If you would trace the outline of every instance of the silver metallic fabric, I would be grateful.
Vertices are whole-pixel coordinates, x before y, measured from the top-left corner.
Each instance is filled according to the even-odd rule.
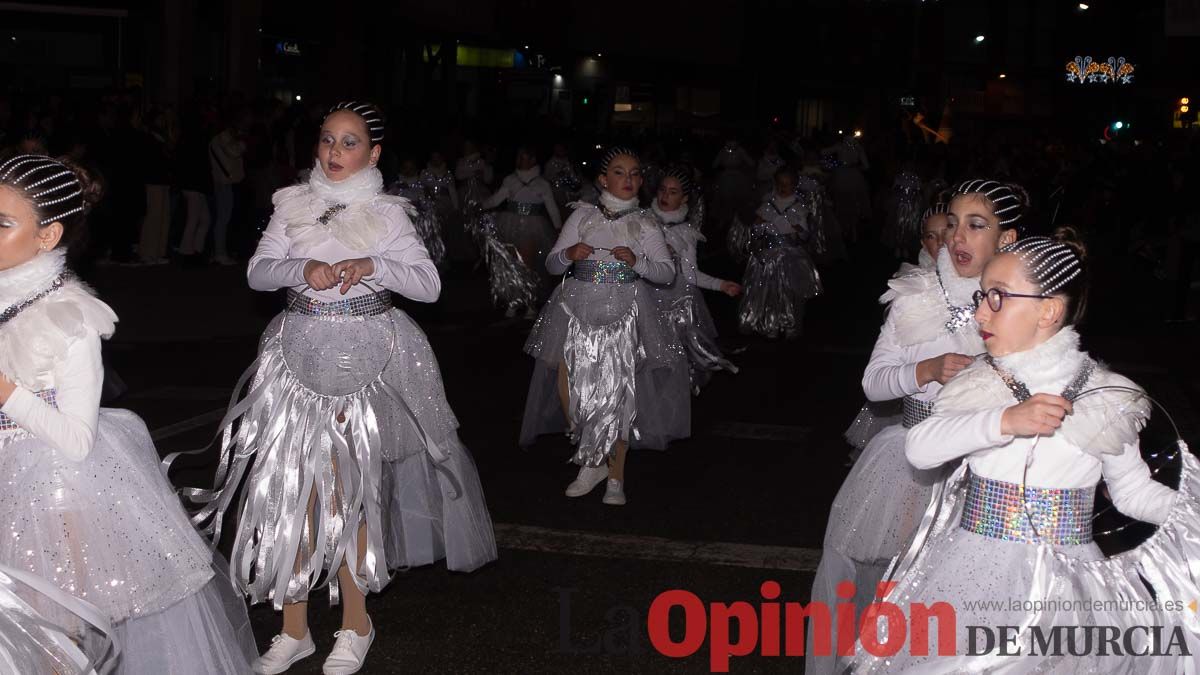
[[[932,415],[934,411],[934,405],[932,401],[923,401],[910,396],[903,397],[902,421],[902,425],[907,429],[914,427]]]
[[[578,444],[573,460],[577,464],[594,467],[604,464],[613,452],[616,441],[629,441],[630,434],[637,438],[636,417],[635,372],[645,353],[640,343],[637,327],[638,304],[634,301],[623,316],[604,326],[594,326],[582,321],[564,304],[569,317],[568,331],[563,353],[569,380],[569,421],[572,437]]]

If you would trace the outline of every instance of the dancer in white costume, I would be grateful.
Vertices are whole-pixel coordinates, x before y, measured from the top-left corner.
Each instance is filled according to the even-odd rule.
[[[485,210],[505,205],[505,211],[496,217],[498,234],[503,241],[513,245],[519,251],[521,259],[528,267],[540,274],[545,274],[544,259],[562,227],[562,219],[555,198],[554,189],[546,178],[542,177],[535,152],[531,146],[522,146],[517,151],[516,170],[505,178],[498,189],[481,205]]]
[[[1139,433],[1151,412],[1151,403],[1132,382],[1097,363],[1081,350],[1075,328],[1087,305],[1087,255],[1072,230],[1062,228],[1051,238],[1031,237],[1004,248],[983,270],[975,315],[988,353],[939,391],[932,416],[907,432],[906,455],[917,468],[957,467],[927,511],[930,517],[896,565],[896,586],[886,598],[905,616],[912,616],[914,603],[953,609],[931,620],[929,655],[922,655],[869,610],[863,621],[875,655],[860,647],[851,665],[855,672],[884,673],[1194,673],[1200,669],[1200,628],[1187,604],[1200,596],[1196,563],[1200,548],[1200,465],[1180,439],[1178,453],[1183,466],[1178,492],[1154,480],[1140,450]],[[1118,511],[1160,528],[1137,548],[1106,559],[1094,541],[1092,529],[1096,487],[1102,479]],[[1009,627],[1013,641],[1008,649],[969,649],[967,626]]]
[[[117,670],[121,675],[247,673],[256,654],[245,606],[219,569],[225,568],[193,528],[176,495],[159,470],[159,459],[144,422],[130,411],[99,408],[103,374],[100,341],[113,333],[116,315],[70,272],[66,265],[66,247],[79,236],[97,190],[84,172],[47,157],[22,155],[0,164],[0,451],[0,470],[6,481],[0,496],[0,520],[9,528],[0,539],[0,564],[40,577],[62,591],[95,606],[112,625],[121,650]],[[90,652],[97,634],[72,609],[27,596],[24,600]]]
[[[933,268],[918,267],[889,281],[889,289],[880,300],[890,306],[861,383],[869,402],[903,398],[903,420],[878,432],[867,444],[835,497],[825,535],[823,555],[814,580],[812,599],[833,606],[842,601],[835,595],[838,583],[853,581],[856,592],[852,599],[859,611],[870,602],[887,566],[917,527],[934,485],[943,472],[915,470],[904,457],[905,432],[931,413],[936,392],[984,350],[973,317],[972,295],[978,288],[978,274],[1000,247],[1016,240],[1028,202],[1019,186],[975,179],[961,184],[949,206],[945,243]],[[809,651],[805,672],[836,673],[839,665],[833,656],[815,656]]]
[[[283,631],[255,666],[258,673],[281,673],[316,650],[306,622],[310,592],[328,583],[331,603],[343,603],[342,628],[322,672],[341,675],[359,671],[376,632],[365,607],[365,594],[382,592],[394,570],[445,561],[450,570],[472,571],[497,557],[492,527],[473,460],[457,436],[457,421],[446,400],[438,365],[425,334],[407,315],[391,306],[391,291],[420,302],[433,302],[441,291],[438,274],[409,219],[407,200],[382,194],[382,178],[375,164],[382,149],[383,117],[372,104],[352,102],[338,105],[324,120],[310,182],[281,189],[274,196],[275,211],[247,271],[251,287],[262,292],[288,288],[286,310],[266,329],[258,358],[243,377],[250,389],[227,415],[216,491],[196,495],[205,508],[194,519],[219,538],[221,520],[244,476],[247,484],[233,547],[234,582],[255,602],[268,601],[283,612]]]
[[[871,439],[886,427],[902,423],[902,399],[892,399],[885,401],[868,401],[845,433],[846,440],[855,448],[851,452],[851,460],[856,460]],[[944,238],[948,221],[947,217],[948,203],[939,202],[926,210],[922,217],[922,225],[917,268],[926,269],[933,269]],[[893,278],[898,278],[910,275],[915,270],[911,263],[902,263]]]
[[[668,284],[675,278],[675,266],[661,230],[650,215],[636,205],[641,181],[638,158],[630,149],[610,148],[600,164],[600,181],[604,189],[599,206],[577,205],[545,263],[552,274],[572,273],[554,292],[534,326],[525,348],[536,360],[522,424],[521,445],[528,446],[541,434],[567,431],[577,448],[572,461],[581,466],[578,476],[566,489],[569,497],[583,496],[607,480],[604,504],[624,505],[625,461],[629,446],[664,449],[669,441],[690,435],[690,399],[687,358],[675,332],[654,304],[647,283]]]
[[[740,284],[711,276],[700,270],[697,263],[697,244],[705,240],[699,229],[690,222],[691,196],[694,192],[689,172],[679,167],[672,167],[667,170],[660,182],[657,196],[650,211],[663,229],[664,237],[673,254],[677,271],[674,281],[668,285],[650,285],[660,310],[675,328],[689,358],[692,390],[695,395],[716,370],[724,370],[735,373],[739,370],[723,356],[717,341],[717,330],[700,289],[719,291],[731,297],[738,297],[742,291]]]
[[[796,191],[798,177],[794,169],[785,166],[776,172],[775,189],[763,202],[756,214],[759,222],[749,228],[746,247],[749,254],[744,280],[744,294],[739,307],[739,325],[743,333],[758,333],[769,338],[784,337],[794,339],[802,334],[805,303],[822,292],[823,288],[814,263],[806,248],[810,235],[810,208]]]

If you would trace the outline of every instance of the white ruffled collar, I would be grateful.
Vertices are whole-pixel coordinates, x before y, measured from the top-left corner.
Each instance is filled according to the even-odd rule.
[[[315,161],[309,181],[313,194],[332,205],[338,203],[353,206],[369,202],[383,191],[383,178],[381,173],[375,166],[368,166],[342,181],[332,181],[324,172],[319,161]]]
[[[516,170],[514,173],[522,184],[527,184],[542,174],[539,166],[535,166],[526,170]]]
[[[939,249],[935,266],[940,276],[941,282],[951,303],[957,307],[973,305],[973,294],[980,289],[980,282],[979,277],[966,278],[959,276],[952,262],[948,248],[944,246]]]
[[[603,190],[599,198],[601,205],[613,212],[618,212],[638,207],[638,199],[636,196],[627,200],[623,200],[616,197],[606,190]]]
[[[5,309],[26,299],[49,287],[56,278],[62,273],[66,266],[66,250],[57,248],[50,251],[38,253],[30,260],[15,267],[0,272],[0,309]]]
[[[1088,354],[1079,349],[1080,336],[1073,327],[1065,326],[1054,335],[1031,349],[995,358],[997,364],[1027,386],[1031,393],[1045,393],[1060,394],[1062,389],[1079,371]]]
[[[680,208],[673,211],[663,211],[659,206],[657,200],[653,200],[651,207],[652,211],[661,222],[668,225],[678,224],[685,221],[689,211],[687,203],[681,204]]]
[[[918,267],[923,268],[932,269],[936,264],[936,260],[928,253],[926,249],[922,246],[919,251],[918,256]]]

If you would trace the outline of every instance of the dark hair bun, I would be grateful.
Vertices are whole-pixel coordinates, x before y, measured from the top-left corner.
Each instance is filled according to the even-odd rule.
[[[1070,247],[1080,260],[1081,263],[1086,263],[1088,258],[1086,246],[1078,231],[1074,227],[1067,225],[1057,227],[1050,239]]]
[[[91,171],[72,159],[64,156],[56,159],[73,172],[80,186],[84,209],[83,213],[87,214],[103,198],[105,191],[103,183]]]

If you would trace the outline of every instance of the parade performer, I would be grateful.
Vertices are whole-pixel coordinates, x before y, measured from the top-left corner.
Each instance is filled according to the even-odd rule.
[[[54,588],[96,607],[112,628],[111,638],[96,634],[96,618],[81,617],[75,607],[26,595],[27,603],[89,653],[97,653],[96,637],[120,644],[116,673],[127,675],[150,673],[248,673],[256,653],[245,607],[221,571],[224,567],[192,526],[176,494],[159,470],[159,458],[144,422],[130,411],[99,408],[103,376],[100,341],[113,333],[117,315],[73,275],[66,263],[66,249],[82,235],[88,210],[97,197],[96,183],[81,169],[44,156],[20,155],[0,164],[0,311],[0,468],[7,482],[0,494],[0,519],[9,529],[0,540],[0,564],[43,579]]]

